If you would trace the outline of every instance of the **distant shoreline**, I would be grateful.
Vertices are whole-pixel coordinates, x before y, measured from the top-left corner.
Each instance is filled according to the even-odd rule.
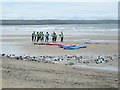
[[[0,20],[2,26],[3,25],[45,25],[60,24],[117,24],[118,22],[118,20]]]

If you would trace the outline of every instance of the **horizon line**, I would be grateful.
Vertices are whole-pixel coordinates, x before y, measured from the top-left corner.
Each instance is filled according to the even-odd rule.
[[[40,20],[86,20],[84,19],[37,19]],[[36,19],[0,19],[1,20],[38,20]],[[119,20],[117,19],[87,19],[90,20]]]

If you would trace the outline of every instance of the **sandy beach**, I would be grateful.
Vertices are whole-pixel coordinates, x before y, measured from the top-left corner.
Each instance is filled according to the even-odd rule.
[[[118,88],[118,76],[117,72],[108,71],[96,70],[92,69],[80,68],[70,66],[55,64],[42,63],[26,61],[23,61],[11,59],[3,58],[2,77],[2,87],[5,88]]]
[[[16,58],[11,59],[7,57],[2,57],[2,87],[5,88],[56,88],[118,88],[118,74],[117,70],[118,66],[118,43],[108,42],[100,42],[97,44],[85,44],[84,42],[84,38],[85,40],[88,38],[94,40],[94,39],[99,40],[116,40],[119,38],[116,36],[112,36],[114,37],[108,36],[99,36],[83,35],[78,37],[76,36],[66,36],[63,43],[73,44],[81,46],[81,45],[85,45],[88,47],[77,50],[66,50],[62,49],[57,46],[41,45],[34,45],[31,41],[31,36],[29,35],[2,35],[2,40],[1,38],[2,45],[2,49],[6,51],[5,55],[10,55],[10,51],[12,55],[13,54],[20,56],[21,55],[38,56],[42,55],[43,56],[63,56],[65,55],[86,56],[86,57],[82,59],[89,59],[91,57],[95,59],[90,59],[88,63],[81,62],[83,63],[74,60],[74,59],[66,60],[67,64],[65,63],[60,64],[61,61],[59,61],[59,64],[54,63],[36,62],[37,61],[22,60],[14,59]],[[108,62],[104,63],[105,62],[96,63],[95,61],[98,56],[109,56],[113,59],[103,58],[106,60],[108,59]],[[109,69],[111,70],[106,70],[109,68],[116,68],[115,70]],[[80,40],[78,39],[83,39],[83,41],[77,41],[75,40]],[[12,48],[13,46],[13,50],[8,48],[8,47]],[[79,67],[79,65],[83,66],[84,67]],[[98,69],[98,67],[100,68],[101,67],[103,69]],[[58,40],[56,43],[60,43]],[[9,53],[7,53],[7,50],[9,50]],[[72,64],[70,66],[70,63],[74,63]],[[65,61],[66,59],[62,60]],[[51,42],[52,41],[48,42],[51,43]],[[89,58],[85,58],[88,57],[90,57]]]

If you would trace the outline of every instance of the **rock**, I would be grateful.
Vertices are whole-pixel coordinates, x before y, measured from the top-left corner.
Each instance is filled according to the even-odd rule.
[[[104,60],[105,63],[110,62],[108,60]]]
[[[26,56],[23,58],[28,59],[30,58],[30,56]]]
[[[60,59],[63,60],[65,59]]]
[[[39,62],[41,62],[41,59],[35,59]]]
[[[7,54],[2,54],[2,56],[5,56]]]
[[[95,61],[98,61],[100,59],[95,59]]]
[[[76,58],[77,56],[76,55],[72,56]]]
[[[60,61],[58,59],[54,59],[54,61]]]
[[[96,62],[96,64],[101,64],[98,62]]]
[[[34,59],[37,57],[33,56],[33,60]]]
[[[20,55],[19,59],[23,60],[23,57],[21,56]]]
[[[39,60],[33,59],[29,59],[29,61],[37,61]]]
[[[16,56],[15,59],[19,60],[19,56]]]
[[[5,56],[8,58],[11,56],[7,55]]]
[[[83,63],[86,63],[84,60]]]
[[[79,61],[81,59],[75,59]]]
[[[70,62],[69,65],[74,65],[74,63],[72,62]]]
[[[67,58],[72,58],[72,56],[67,56]]]
[[[46,61],[48,60],[44,61],[44,63],[50,63],[50,61]]]
[[[68,61],[72,59],[67,59],[67,61]]]
[[[78,57],[81,59],[84,57],[82,56]]]
[[[49,56],[49,58],[54,58],[51,56]]]
[[[83,63],[80,61],[78,61],[78,63]]]
[[[12,54],[12,56],[15,56],[15,54]]]

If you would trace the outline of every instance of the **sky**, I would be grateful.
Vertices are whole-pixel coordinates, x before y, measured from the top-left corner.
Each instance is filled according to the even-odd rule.
[[[52,19],[69,20],[117,20],[118,18],[118,2],[113,0],[113,1],[110,0],[105,2],[105,0],[104,1],[100,0],[100,1],[94,1],[94,0],[90,2],[91,1],[80,2],[74,1],[76,2],[70,2],[63,0],[65,1],[57,2],[53,1],[51,2],[47,1],[47,2],[40,1],[42,2],[35,2],[31,1],[27,2],[23,1],[25,2],[8,2],[9,1],[3,2],[1,4],[2,10],[0,10],[0,19],[12,19],[29,20],[35,20]],[[99,2],[101,1],[103,2]]]

